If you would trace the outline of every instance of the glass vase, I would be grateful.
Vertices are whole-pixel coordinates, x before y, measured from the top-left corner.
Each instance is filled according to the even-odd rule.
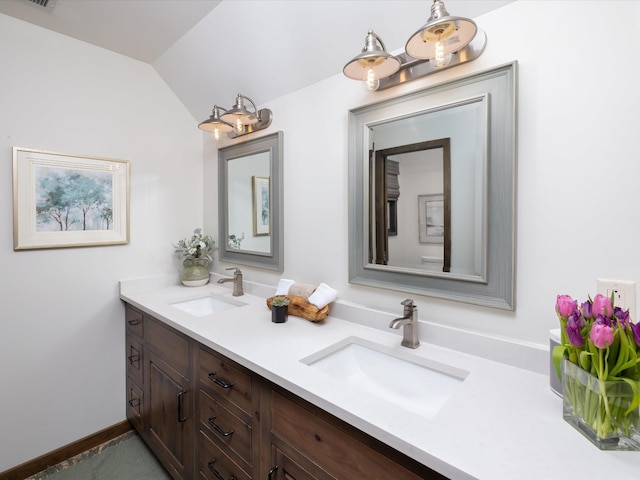
[[[209,281],[209,269],[210,261],[206,258],[188,258],[183,261],[182,283],[186,286],[201,286],[207,284]]]
[[[640,450],[639,407],[629,411],[633,396],[633,391],[630,385],[623,380],[609,381],[603,381],[564,358],[563,363],[563,418],[600,449],[605,450]]]

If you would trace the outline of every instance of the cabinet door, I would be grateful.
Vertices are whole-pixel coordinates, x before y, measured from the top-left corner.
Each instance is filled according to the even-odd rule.
[[[188,379],[175,370],[153,352],[148,352],[145,366],[147,379],[145,383],[147,404],[145,409],[147,430],[150,444],[166,468],[177,478],[188,478],[192,461],[192,434],[194,421],[193,414],[193,392],[191,392]]]

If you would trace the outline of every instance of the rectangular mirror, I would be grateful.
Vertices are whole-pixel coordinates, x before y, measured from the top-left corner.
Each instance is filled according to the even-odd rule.
[[[350,111],[349,131],[349,261],[350,282],[511,310],[515,308],[515,122],[516,62],[504,66]]]
[[[218,154],[219,182],[219,261],[259,267],[282,272],[284,268],[282,163],[283,141],[283,132],[277,133],[220,149]]]

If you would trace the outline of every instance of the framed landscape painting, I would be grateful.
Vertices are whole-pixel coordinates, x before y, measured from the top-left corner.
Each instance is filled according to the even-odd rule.
[[[50,152],[13,147],[13,208],[14,250],[129,244],[129,161]]]

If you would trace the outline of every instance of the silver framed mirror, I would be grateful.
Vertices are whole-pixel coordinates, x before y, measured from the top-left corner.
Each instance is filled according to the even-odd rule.
[[[220,149],[218,155],[219,185],[219,257],[220,261],[252,266],[282,272],[284,268],[283,207],[283,181],[282,177],[283,157],[283,131]]]
[[[515,309],[516,135],[516,61],[489,70],[381,102],[349,110],[349,276],[352,283],[378,287],[509,310]]]

